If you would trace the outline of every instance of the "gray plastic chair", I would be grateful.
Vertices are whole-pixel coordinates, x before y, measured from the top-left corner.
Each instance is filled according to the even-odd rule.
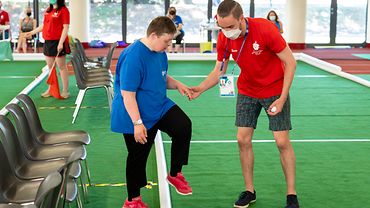
[[[27,158],[31,160],[43,160],[63,158],[68,158],[73,151],[79,150],[84,153],[80,159],[83,160],[86,158],[86,150],[84,146],[79,143],[72,142],[64,144],[40,144],[37,142],[37,138],[34,138],[31,132],[30,127],[28,123],[25,115],[22,109],[18,105],[14,104],[10,104],[5,107],[10,113],[13,117],[15,122],[19,140],[22,147],[24,153]]]
[[[67,164],[67,159],[69,158],[55,160],[37,161],[31,161],[26,158],[23,154],[19,147],[20,147],[16,133],[14,127],[8,118],[0,114],[0,151],[3,151],[5,154],[9,164],[11,171],[15,173],[15,176],[22,180],[43,179],[55,171],[62,172]],[[78,207],[83,207],[79,195],[77,187],[77,181],[76,179],[80,178],[81,172],[81,168],[80,164],[78,159],[78,161],[73,162],[69,169],[68,181],[66,185],[68,192],[67,190],[65,199],[69,202],[76,200]],[[17,205],[1,204],[2,207],[17,207]],[[83,187],[83,192],[85,195],[85,191]],[[84,185],[81,180],[81,185]],[[50,205],[45,207],[50,208]],[[2,170],[1,164],[0,169]],[[87,189],[86,192],[87,195]]]
[[[81,167],[79,161],[76,161],[71,165],[71,169],[68,176],[67,188],[66,195],[65,199],[69,206],[75,200],[78,208],[82,208],[83,206],[83,202],[82,202],[80,193],[78,187],[78,178],[82,179],[81,178]],[[80,186],[82,187],[82,192],[85,193],[84,186]],[[82,180],[80,180],[81,182],[82,184]]]
[[[0,204],[0,208],[56,208],[58,203],[59,199],[60,188],[62,184],[62,176],[57,172],[52,172],[43,180],[37,190],[36,197],[34,201],[34,204],[23,205],[19,204],[14,204],[2,203]]]
[[[0,119],[1,125],[0,127],[1,131],[0,136],[1,140],[0,145],[4,150],[7,156],[12,170],[18,178],[26,180],[39,179],[45,178],[49,173],[57,171],[59,172],[66,162],[66,159],[62,158],[57,160],[53,160],[37,161],[29,160],[23,153],[19,139],[15,131],[14,127],[7,117],[0,115]]]
[[[75,142],[87,145],[91,141],[90,136],[86,131],[78,130],[71,131],[55,132],[49,132],[43,129],[35,104],[29,96],[25,94],[21,94],[16,97],[19,100],[27,119],[29,126],[32,126],[31,131],[33,137],[37,138],[37,141],[41,144],[53,144],[62,143]]]
[[[82,58],[83,62],[89,63],[96,63],[106,69],[110,70],[111,62],[113,57],[114,51],[118,45],[118,43],[116,42],[112,43],[106,57],[97,57],[90,59],[86,56],[86,53],[82,44],[79,39],[75,38],[76,50],[76,51]],[[98,60],[100,59],[101,61]]]
[[[68,131],[53,133],[55,132],[48,132],[43,129],[36,107],[33,101],[28,95],[24,94],[17,95],[17,98],[23,107],[23,110],[25,114],[33,136],[37,138],[40,143],[45,144],[52,144],[74,142],[84,144],[86,145],[90,143],[90,137],[88,133],[84,131],[77,130],[73,131]],[[84,161],[88,184],[91,186],[91,180],[90,171],[88,166],[87,157]],[[88,191],[86,184],[81,181],[82,186],[84,191],[84,196],[87,201]],[[83,173],[81,175],[80,180],[85,181]]]
[[[13,203],[18,204],[34,202],[36,206],[42,203],[44,198],[52,189],[56,188],[61,181],[60,174],[55,172],[50,174],[43,180],[25,180],[18,178],[13,170],[12,170],[10,162],[3,145],[0,145],[0,200],[1,206],[5,207],[9,207],[8,203]],[[4,130],[7,131],[7,127],[11,124],[9,120],[5,120],[0,117],[0,129],[1,141],[2,143],[5,136]],[[49,208],[53,206],[51,206],[43,206]],[[12,207],[17,206],[15,205],[11,205]]]
[[[72,58],[76,61],[77,65],[77,68],[82,72],[85,79],[90,79],[88,80],[90,81],[94,81],[96,80],[89,80],[91,79],[97,79],[99,78],[103,80],[106,79],[104,80],[112,81],[113,77],[112,73],[107,69],[105,68],[97,68],[93,67],[93,68],[86,67],[83,63],[82,57],[78,54],[76,53],[72,53]]]
[[[24,112],[18,105],[14,104],[10,104],[5,107],[10,113],[13,117],[17,127],[19,143],[23,150],[23,154],[30,160],[40,161],[54,159],[65,159],[69,157],[71,153],[77,150],[81,151],[83,153],[80,159],[84,160],[85,164],[88,181],[89,185],[91,185],[90,172],[87,164],[86,151],[85,146],[80,142],[74,142],[54,144],[39,144],[33,136],[31,132],[31,129],[28,123]],[[88,190],[85,183],[81,183],[84,187],[84,195],[86,199],[88,195]]]
[[[87,90],[97,88],[105,88],[107,96],[109,108],[111,109],[111,105],[113,97],[113,85],[111,81],[104,80],[98,81],[93,81],[89,80],[86,78],[81,70],[79,70],[78,63],[78,58],[74,57],[71,59],[75,74],[75,76],[78,88],[80,89],[77,97],[75,102],[76,106],[73,116],[72,123],[74,123],[76,119],[83,100],[85,94]]]

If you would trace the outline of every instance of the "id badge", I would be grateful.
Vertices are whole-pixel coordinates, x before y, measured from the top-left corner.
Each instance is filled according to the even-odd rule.
[[[235,93],[234,76],[232,75],[223,75],[225,76],[220,76],[219,84],[220,92],[220,96],[223,97],[235,97]]]

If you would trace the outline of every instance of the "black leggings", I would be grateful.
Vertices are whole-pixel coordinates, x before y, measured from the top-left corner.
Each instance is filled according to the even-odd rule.
[[[140,188],[141,188],[147,185],[146,170],[146,165],[148,156],[158,130],[160,130],[168,134],[172,138],[171,153],[171,172],[176,171],[180,172],[183,165],[187,165],[188,163],[189,152],[192,129],[192,123],[188,116],[175,104],[151,129],[147,130],[147,143],[143,144],[136,142],[133,134],[123,134],[128,152],[126,167],[126,175],[128,196],[129,200],[140,195]]]
[[[185,32],[180,32],[180,34],[175,38],[176,42],[175,44],[180,45],[183,38],[185,34],[183,33]]]

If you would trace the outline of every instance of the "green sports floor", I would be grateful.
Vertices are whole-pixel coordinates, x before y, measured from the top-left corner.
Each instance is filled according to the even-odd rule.
[[[292,118],[293,128],[291,136],[297,159],[297,186],[301,207],[308,208],[368,207],[370,203],[370,89],[348,80],[325,72],[303,62],[299,62],[295,79],[291,91]],[[190,153],[189,165],[182,169],[193,189],[193,196],[180,196],[170,187],[172,208],[225,208],[232,207],[233,203],[243,189],[243,180],[239,160],[238,148],[235,139],[236,129],[234,125],[235,98],[220,98],[216,87],[203,94],[196,100],[190,102],[175,91],[169,91],[168,95],[188,114],[193,123],[193,135]],[[67,100],[41,99],[39,95],[47,88],[43,82],[30,93],[38,108],[42,122],[47,130],[56,131],[75,129],[83,129],[90,133],[92,141],[88,148],[88,157],[93,183],[97,185],[89,188],[89,203],[85,204],[85,208],[120,208],[126,196],[124,166],[126,151],[121,135],[110,132],[109,110],[104,89],[89,90],[86,95],[76,123],[71,125],[74,102],[78,92],[73,75],[70,79],[71,98]],[[257,201],[251,208],[272,208],[283,207],[285,200],[285,183],[279,160],[279,154],[268,127],[267,117],[262,111],[254,138],[255,168],[255,186],[257,193]],[[213,67],[215,61],[170,61],[169,74],[188,85],[198,85]],[[154,182],[153,186],[143,189],[142,193],[144,201],[154,208],[159,207],[156,165],[155,155],[151,154],[147,169],[148,180]],[[3,92],[0,97],[2,106],[9,102],[27,83],[19,83],[12,79],[8,81],[14,89],[20,85],[18,90]],[[0,67],[0,76],[24,76],[24,72],[18,66],[19,62],[13,62],[4,71],[3,62]],[[170,164],[170,138],[163,134],[166,162]],[[25,64],[27,72],[35,70],[36,73],[28,76],[36,76],[44,64],[39,62],[40,66]],[[369,80],[369,75],[360,75]],[[0,87],[4,89],[3,81]]]

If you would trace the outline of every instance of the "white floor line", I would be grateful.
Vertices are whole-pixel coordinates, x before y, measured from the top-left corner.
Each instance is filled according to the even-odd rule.
[[[323,78],[336,77],[335,75],[295,75],[295,78]],[[209,75],[171,75],[172,77],[189,78],[204,78],[208,76]],[[235,77],[239,77],[239,75],[235,75]]]
[[[42,73],[34,80],[25,88],[18,94],[29,94],[29,92],[31,92],[44,78],[48,76],[49,72],[48,67],[46,66],[42,69]],[[9,112],[4,107],[0,112],[1,115],[5,115]],[[15,97],[6,105],[8,105],[12,103],[18,104],[18,101]]]
[[[327,142],[325,143],[338,142],[370,142],[370,139],[307,139],[305,140],[291,140],[292,143],[320,143]],[[234,140],[205,140],[201,141],[191,141],[191,143],[235,143],[238,141]],[[273,143],[276,141],[274,140],[252,140],[253,143]],[[171,143],[171,141],[163,141],[163,143]]]
[[[159,191],[160,201],[160,208],[170,208],[172,207],[171,203],[171,199],[170,195],[169,186],[166,180],[167,172],[166,158],[165,157],[164,150],[161,133],[162,132],[158,131],[155,140],[155,148],[157,164],[158,180]]]
[[[0,79],[17,79],[32,78],[33,79],[37,77],[35,76],[0,76]]]

